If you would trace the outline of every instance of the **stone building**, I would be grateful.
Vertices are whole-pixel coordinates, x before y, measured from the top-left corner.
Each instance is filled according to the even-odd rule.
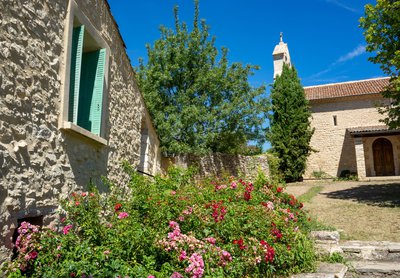
[[[356,173],[360,179],[378,176],[391,176],[400,175],[400,130],[389,130],[387,126],[379,122],[383,117],[378,111],[377,106],[388,104],[389,99],[384,99],[381,93],[389,82],[389,78],[377,78],[373,79],[305,87],[305,94],[309,102],[312,113],[311,126],[316,128],[310,143],[312,148],[317,151],[312,153],[308,159],[304,178],[312,178],[323,173],[333,177],[338,177],[346,173]],[[280,43],[275,47],[273,55],[274,59],[274,76],[281,74],[282,64],[286,63],[290,64],[290,58],[287,45],[283,43],[282,38]],[[286,47],[277,47],[284,44]]]
[[[310,103],[312,114],[311,126],[315,128],[315,132],[311,140],[311,145],[317,152],[312,153],[308,159],[305,177],[309,178],[314,176],[316,172],[324,172],[333,177],[338,177],[345,173],[356,173],[360,179],[376,176],[392,176],[400,174],[399,162],[400,158],[400,130],[388,130],[388,127],[380,122],[383,117],[378,111],[377,106],[388,101],[382,97],[381,93],[388,84],[389,78],[377,78],[365,80],[322,85],[318,86],[305,87],[306,96]]]
[[[154,174],[160,169],[159,142],[135,80],[135,75],[125,50],[125,46],[106,0],[23,0],[19,1],[1,0],[0,5],[0,214],[0,262],[6,258],[12,245],[12,236],[19,223],[26,218],[35,224],[51,225],[55,223],[54,213],[58,206],[59,200],[75,190],[85,190],[89,182],[97,184],[100,190],[105,190],[99,177],[105,175],[118,184],[123,184],[127,177],[121,171],[120,163],[125,160],[147,173]]]

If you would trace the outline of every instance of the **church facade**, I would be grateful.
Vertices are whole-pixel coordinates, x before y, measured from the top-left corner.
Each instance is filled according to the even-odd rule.
[[[389,78],[378,78],[365,80],[308,87],[304,87],[306,96],[309,101],[312,114],[311,125],[316,129],[311,141],[311,147],[317,151],[312,153],[308,159],[307,168],[305,178],[312,178],[319,174],[324,173],[334,177],[339,177],[351,173],[357,174],[360,179],[377,176],[394,176],[400,174],[399,166],[400,154],[400,140],[399,131],[389,129],[379,121],[384,117],[378,111],[377,107],[389,101],[383,98],[381,93],[388,84]]]
[[[395,176],[400,175],[400,130],[390,130],[380,121],[384,116],[378,112],[377,107],[388,104],[389,100],[384,98],[381,93],[389,83],[389,78],[375,78],[372,79],[304,87],[304,91],[312,112],[311,125],[315,130],[310,143],[314,151],[308,158],[306,171],[304,175],[305,179],[318,177],[322,175],[333,177],[337,177],[354,174],[361,180],[379,176]],[[280,74],[283,63],[291,64],[288,47],[282,40],[273,51],[274,63],[274,77]]]

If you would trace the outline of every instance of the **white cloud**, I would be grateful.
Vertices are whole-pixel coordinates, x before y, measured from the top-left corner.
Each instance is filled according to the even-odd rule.
[[[347,61],[350,60],[354,59],[354,58],[359,56],[365,53],[366,51],[366,47],[363,45],[359,45],[359,46],[350,52],[342,56],[337,60],[335,64],[338,63],[342,63]]]
[[[356,13],[360,13],[359,11],[344,4],[336,0],[326,0],[327,3],[330,3],[342,8],[351,12]]]
[[[327,73],[332,71],[337,64],[341,64],[353,59],[365,53],[366,49],[364,45],[360,45],[351,51],[340,57],[334,62],[330,64],[327,68],[312,75],[304,79],[310,82],[319,82],[323,81],[330,82],[335,82],[339,79],[344,77],[342,76],[331,78],[321,78],[321,76],[323,76]]]

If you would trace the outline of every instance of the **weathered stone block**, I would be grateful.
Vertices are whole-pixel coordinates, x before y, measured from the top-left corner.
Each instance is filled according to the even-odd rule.
[[[312,231],[311,234],[311,236],[315,239],[317,243],[331,243],[338,244],[340,239],[340,235],[338,231]]]

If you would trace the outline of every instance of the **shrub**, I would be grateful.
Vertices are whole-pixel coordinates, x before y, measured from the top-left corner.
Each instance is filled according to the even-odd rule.
[[[262,277],[280,275],[313,270],[315,258],[312,242],[307,235],[308,216],[302,209],[302,205],[295,197],[284,192],[284,188],[277,184],[272,184],[262,175],[253,183],[233,177],[213,180],[207,183],[193,184],[187,173],[174,169],[172,177],[157,177],[153,182],[137,174],[126,164],[125,169],[132,176],[126,187],[118,187],[109,182],[111,189],[109,194],[101,195],[93,188],[88,192],[75,192],[62,202],[59,227],[53,230],[44,228],[40,232],[32,224],[28,230],[20,231],[17,258],[4,267],[7,277],[20,277],[26,275],[34,277],[201,277]]]
[[[321,170],[317,171],[313,171],[312,175],[317,179],[324,179],[333,178],[330,175],[325,172]]]
[[[338,179],[338,180],[347,181],[358,181],[358,176],[356,172],[352,172],[349,170],[342,170]]]
[[[267,152],[269,171],[269,175],[274,183],[284,183],[284,176],[279,169],[280,161],[281,160],[277,157],[278,156],[270,151],[268,152]]]
[[[322,258],[322,260],[327,262],[330,263],[339,263],[346,264],[347,262],[345,258],[344,258],[342,253],[337,252],[333,252],[333,253],[328,255],[328,256]]]

